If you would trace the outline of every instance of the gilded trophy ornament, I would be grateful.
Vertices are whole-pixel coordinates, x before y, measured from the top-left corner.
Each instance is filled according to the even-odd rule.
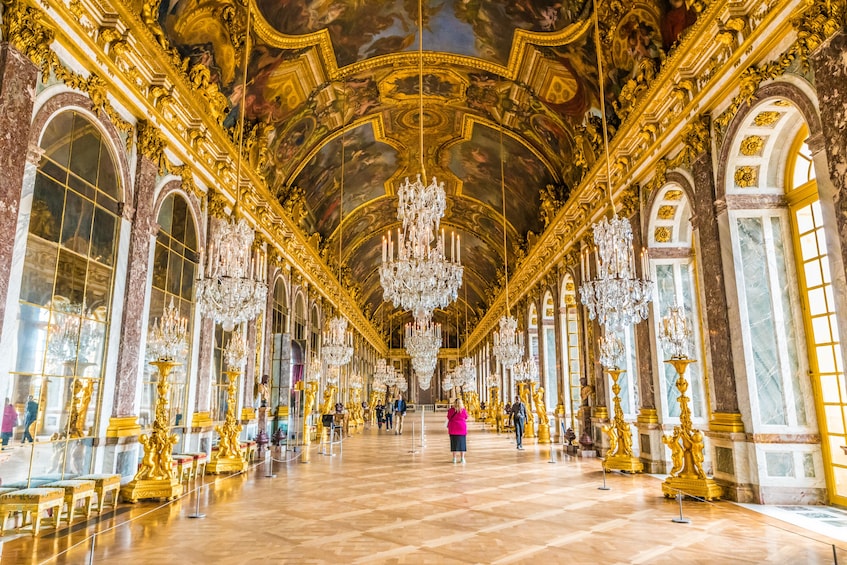
[[[238,437],[242,429],[236,418],[237,384],[241,371],[232,369],[224,372],[228,380],[227,389],[227,408],[223,424],[214,427],[219,436],[218,450],[212,453],[212,457],[205,471],[210,474],[217,474],[227,472],[237,472],[246,469],[247,465]]]
[[[537,430],[538,442],[540,444],[546,444],[551,443],[551,436],[549,426],[549,419],[544,398],[545,389],[539,386],[533,395],[534,406],[538,422]]]

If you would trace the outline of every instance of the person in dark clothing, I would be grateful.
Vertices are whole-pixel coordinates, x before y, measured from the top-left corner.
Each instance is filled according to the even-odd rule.
[[[25,409],[25,413],[24,430],[22,443],[26,443],[27,440],[34,442],[33,436],[31,434],[30,426],[36,421],[38,412],[38,403],[34,401],[34,397],[29,394]]]
[[[522,443],[522,437],[524,432],[527,415],[526,407],[519,396],[516,396],[515,401],[512,405],[511,410],[516,434],[517,448],[519,450],[523,450]]]

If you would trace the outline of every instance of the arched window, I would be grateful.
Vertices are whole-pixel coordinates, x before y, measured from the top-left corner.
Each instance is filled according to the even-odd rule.
[[[184,358],[180,360],[182,364],[175,369],[171,379],[169,406],[169,422],[174,427],[188,425],[184,418],[187,408],[187,376],[191,374],[190,368],[194,311],[194,289],[199,263],[198,240],[194,221],[185,199],[181,195],[171,194],[164,199],[157,218],[159,229],[156,240],[152,270],[152,285],[147,327],[152,327],[155,319],[160,318],[171,303],[178,309],[180,316],[188,321],[187,335],[188,349]],[[152,366],[145,364],[145,380],[142,395],[139,423],[143,426],[151,425],[155,417],[154,410],[158,375]]]
[[[293,318],[294,330],[294,339],[299,340],[305,339],[306,321],[306,310],[305,301],[302,293],[299,293],[296,298]]]
[[[667,357],[664,353],[660,338],[662,327],[662,318],[668,314],[671,307],[681,306],[692,330],[688,346],[688,357],[699,360],[703,360],[700,335],[699,312],[695,280],[695,260],[691,243],[691,208],[687,197],[679,185],[669,184],[661,189],[656,196],[652,210],[649,234],[651,278],[656,282],[652,318],[657,356],[654,367],[660,383],[659,392],[663,415],[674,419],[680,416],[679,391],[676,387],[677,375],[672,366],[663,362]],[[689,394],[691,401],[692,418],[706,419],[706,404],[702,373],[702,363],[691,363],[685,375],[690,384]]]
[[[271,389],[270,404],[274,405],[280,401],[280,387],[287,389],[291,386],[290,379],[291,374],[290,363],[290,335],[288,331],[288,323],[289,315],[286,283],[282,278],[278,278],[273,289],[271,320],[271,364],[270,373],[272,382]]]
[[[111,313],[121,194],[115,164],[101,133],[87,117],[75,111],[65,111],[55,116],[45,128],[40,144],[44,151],[36,175],[21,285],[15,365],[4,394],[20,416],[12,438],[4,438],[3,443],[32,438],[37,441],[53,441],[53,457],[35,458],[32,473],[85,473],[90,467],[90,440],[79,439],[91,436],[98,418]],[[4,481],[11,481],[12,477],[3,475]]]
[[[537,308],[534,302],[530,304],[528,315],[528,328],[527,332],[528,336],[529,354],[530,358],[538,359],[539,355],[539,349],[538,328],[539,320]]]
[[[221,325],[217,324],[215,326],[213,350],[214,370],[214,375],[215,379],[212,394],[212,399],[211,416],[214,421],[222,421],[225,419],[227,407],[227,390],[228,380],[224,373],[227,369],[225,362],[224,352],[229,343],[234,332],[225,331]]]
[[[555,319],[555,305],[552,294],[549,291],[545,293],[543,301],[542,324],[543,340],[544,362],[544,374],[541,380],[545,389],[545,399],[548,409],[552,411],[555,407],[559,392],[556,371],[556,349],[554,319]]]
[[[317,305],[313,305],[310,318],[310,344],[312,355],[320,355],[321,331],[318,309]]]
[[[571,275],[566,275],[562,285],[562,299],[564,311],[562,325],[563,329],[562,336],[564,341],[563,350],[567,368],[566,376],[568,396],[566,400],[567,404],[567,417],[569,418],[570,426],[579,435],[578,426],[581,422],[575,417],[582,404],[581,395],[581,382],[582,372],[580,352],[580,328],[578,316],[579,309],[576,294],[575,284]]]

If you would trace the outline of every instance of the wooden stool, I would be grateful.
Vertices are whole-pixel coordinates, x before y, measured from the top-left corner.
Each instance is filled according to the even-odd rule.
[[[64,480],[62,481],[57,481],[44,486],[47,488],[60,488],[64,490],[64,501],[67,508],[67,522],[69,526],[72,523],[75,512],[76,503],[81,500],[85,501],[84,505],[86,519],[90,516],[91,506],[92,499],[95,493],[95,483],[91,480]]]
[[[102,512],[106,497],[108,493],[112,493],[112,498],[111,502],[113,511],[117,506],[121,475],[115,474],[89,474],[78,477],[78,480],[84,480],[93,481],[95,485],[95,492],[98,498],[97,509],[98,514]]]
[[[193,458],[193,476],[195,479],[205,474],[205,469],[208,458],[207,454],[204,452],[189,452],[184,454]]]
[[[176,464],[178,471],[178,476],[180,481],[187,480],[191,480],[193,473],[194,461],[192,456],[184,454],[173,454],[172,459]]]
[[[0,495],[0,537],[4,534],[6,520],[10,512],[24,512],[24,518],[21,528],[27,524],[27,513],[29,515],[32,526],[32,536],[37,535],[40,527],[42,513],[49,510],[53,510],[53,523],[54,527],[58,526],[62,507],[64,503],[65,490],[60,488],[28,488]]]

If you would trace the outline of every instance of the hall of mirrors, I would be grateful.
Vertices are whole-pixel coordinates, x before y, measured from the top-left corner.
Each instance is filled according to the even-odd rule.
[[[220,1],[236,14],[223,23],[230,54],[198,70],[192,47],[203,43],[179,25],[194,5],[149,9],[125,1],[90,4],[12,0],[4,3],[0,101],[4,178],[0,182],[0,396],[4,397],[0,488],[27,488],[88,474],[115,474],[125,486],[144,465],[145,445],[162,407],[174,454],[214,454],[231,413],[240,427],[237,441],[312,450],[320,439],[320,416],[338,401],[350,414],[353,429],[373,418],[372,407],[398,394],[372,381],[379,360],[385,359],[407,385],[406,400],[417,410],[436,410],[461,394],[478,421],[502,422],[506,403],[523,392],[536,421],[549,421],[549,436],[534,438],[602,457],[612,448],[607,430],[619,409],[631,435],[631,455],[646,473],[667,474],[675,465],[666,437],[687,418],[703,439],[702,467],[726,499],[770,504],[847,504],[847,391],[840,334],[847,331],[846,216],[847,125],[844,2],[698,3],[678,40],[664,50],[648,77],[632,68],[607,105],[610,139],[604,155],[597,93],[589,93],[579,129],[553,128],[544,150],[581,163],[555,177],[566,190],[551,198],[533,176],[503,178],[503,150],[522,144],[547,168],[557,169],[529,136],[532,108],[514,86],[491,90],[499,110],[465,115],[465,138],[437,136],[442,165],[459,161],[450,144],[475,142],[475,131],[499,132],[499,162],[480,170],[491,186],[493,206],[471,196],[471,180],[448,189],[449,213],[444,222],[465,240],[465,285],[454,305],[434,310],[444,332],[430,386],[425,386],[405,350],[403,328],[412,315],[383,301],[377,273],[380,237],[397,223],[365,208],[368,197],[339,197],[332,181],[316,193],[297,183],[320,180],[318,171],[378,161],[354,131],[374,146],[399,148],[401,133],[384,131],[394,104],[410,104],[380,71],[398,52],[373,59],[370,94],[388,109],[378,119],[368,114],[355,64],[342,61],[342,44],[304,33],[303,54],[276,37],[271,15],[262,16],[251,38],[260,62],[242,69],[246,6]],[[600,363],[602,327],[590,317],[579,293],[598,259],[591,226],[611,213],[609,195],[617,214],[631,225],[637,276],[653,284],[647,318],[620,330],[623,353],[615,382]],[[207,315],[198,298],[199,281],[210,276],[218,231],[235,215],[246,221],[255,236],[244,252],[267,293],[256,316],[228,328]],[[520,69],[548,109],[556,105],[541,93],[545,80],[569,85],[563,66],[536,67],[544,33],[559,47],[594,31],[576,20],[572,31],[526,30],[500,74],[515,77]],[[260,101],[245,109],[238,73],[260,73],[276,55],[286,60],[291,100],[278,121],[262,121]],[[185,346],[163,389],[149,340],[169,307],[184,321]],[[536,363],[538,377],[529,385],[497,359],[493,335],[506,312],[516,318],[523,357]],[[678,307],[689,324],[686,401],[662,341],[666,314]],[[353,359],[336,370],[320,362],[330,318],[348,319]],[[630,13],[665,14],[673,8],[660,3],[624,2],[623,8],[603,7],[603,16],[629,22]],[[227,369],[227,348],[238,331],[247,350],[235,381]],[[474,379],[460,390],[443,384],[464,357],[473,360]],[[342,162],[321,160],[325,143],[351,146]],[[436,106],[449,104],[429,93],[427,105],[429,127],[443,118]],[[533,196],[529,200],[500,199],[501,182]],[[324,113],[291,109],[330,96]],[[308,150],[294,148],[292,138],[325,135]],[[387,160],[400,171],[411,159],[399,150]],[[485,87],[490,78],[462,86],[462,97]],[[387,188],[380,196],[394,215],[395,194]],[[299,158],[284,175],[274,161]],[[321,59],[336,47],[340,63]],[[436,52],[425,66],[434,68],[443,54]],[[520,215],[537,230],[521,230]],[[264,3],[247,2],[260,15]],[[606,22],[605,39],[617,32]]]

